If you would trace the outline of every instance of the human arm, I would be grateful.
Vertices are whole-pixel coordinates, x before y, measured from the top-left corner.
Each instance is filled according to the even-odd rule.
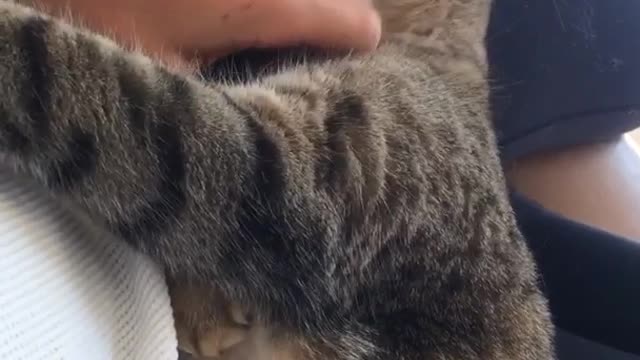
[[[640,242],[640,156],[627,140],[621,137],[605,143],[588,145],[526,157],[508,165],[507,174],[514,189],[550,210],[569,218],[636,241]]]

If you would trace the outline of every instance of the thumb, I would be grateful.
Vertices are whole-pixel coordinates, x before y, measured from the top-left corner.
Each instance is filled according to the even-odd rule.
[[[324,48],[347,49],[366,51],[375,49],[380,39],[381,27],[381,20],[369,0],[286,0],[288,7],[278,14],[273,14],[265,19],[265,34],[260,40],[260,44],[268,46],[277,45],[291,45],[295,43],[302,43]]]
[[[374,50],[380,40],[381,28],[381,20],[369,0],[254,0],[251,7],[237,8],[237,12],[231,12],[226,15],[224,32],[226,36],[223,42],[219,42],[208,48],[193,49],[201,54],[206,54],[207,58],[223,56],[231,52],[252,47],[257,48],[292,46],[301,44],[328,49],[367,51]]]

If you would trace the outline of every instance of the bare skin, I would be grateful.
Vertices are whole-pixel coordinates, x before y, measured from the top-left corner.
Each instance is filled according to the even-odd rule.
[[[640,155],[624,140],[618,139],[608,143],[586,146],[527,157],[512,164],[508,171],[508,177],[513,186],[522,193],[548,209],[572,219],[604,230],[622,236],[640,241],[640,223],[637,218],[640,213]]]

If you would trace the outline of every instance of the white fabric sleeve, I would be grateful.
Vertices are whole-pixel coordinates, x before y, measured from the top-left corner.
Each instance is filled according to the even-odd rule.
[[[176,337],[168,292],[162,271],[147,258],[135,252],[124,243],[105,233],[96,229],[68,208],[55,201],[32,182],[0,166],[0,359],[45,360],[55,359],[76,360],[174,360],[178,358]]]

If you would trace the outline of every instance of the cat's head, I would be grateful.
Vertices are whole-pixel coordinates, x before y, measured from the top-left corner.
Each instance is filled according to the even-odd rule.
[[[463,33],[475,38],[484,37],[487,25],[492,0],[373,0],[373,4],[379,12],[383,23],[383,34],[404,33],[408,32],[418,35],[430,35],[435,32],[452,32]]]

